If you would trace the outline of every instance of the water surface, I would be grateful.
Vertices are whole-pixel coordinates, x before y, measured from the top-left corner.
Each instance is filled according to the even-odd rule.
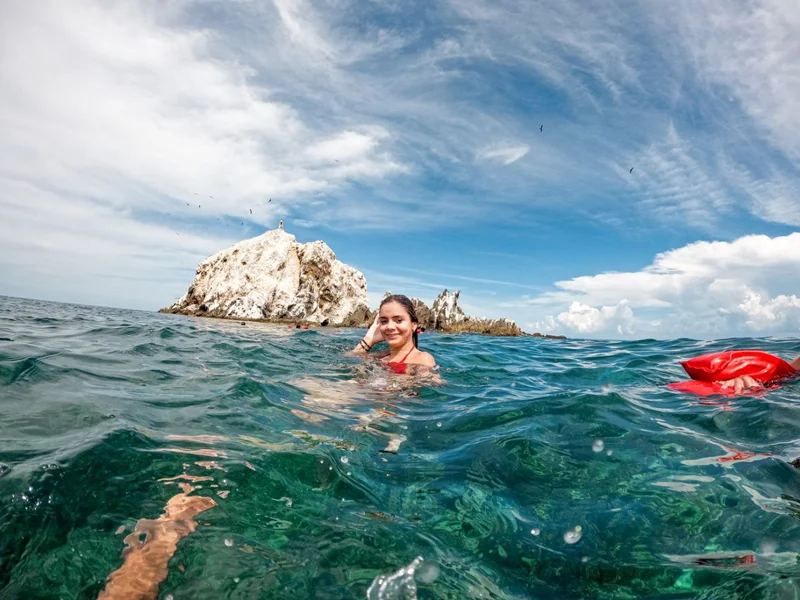
[[[800,339],[633,342],[492,338],[469,335],[423,334],[420,345],[435,356],[448,385],[410,390],[400,380],[345,354],[364,332],[338,329],[295,330],[284,327],[0,298],[0,598],[96,598],[122,564],[125,542],[173,549],[158,588],[158,598],[363,599],[372,580],[423,557],[441,567],[438,579],[419,585],[419,598],[614,598],[797,598],[800,572],[800,472],[787,463],[800,455],[800,382],[758,396],[711,403],[665,390],[664,384],[685,378],[677,361],[702,353],[729,348],[760,348],[791,359],[800,353]],[[143,582],[159,578],[158,571],[141,568],[133,574]]]

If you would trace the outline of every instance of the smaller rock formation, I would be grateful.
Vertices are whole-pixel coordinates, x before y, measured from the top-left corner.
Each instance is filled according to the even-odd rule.
[[[522,336],[526,335],[511,319],[486,319],[467,316],[458,304],[460,290],[451,293],[445,288],[433,302],[432,308],[428,308],[419,298],[411,298],[420,326],[429,329],[455,333],[476,333],[494,336]],[[391,295],[390,291],[385,293],[384,298]]]
[[[563,335],[545,334],[540,333],[536,332],[538,333],[529,334],[533,337],[549,339],[563,340],[567,339],[567,337]]]
[[[322,241],[299,244],[294,236],[279,228],[236,244],[209,257],[198,266],[195,277],[186,294],[162,312],[212,317],[287,322],[315,323],[336,326],[361,326],[369,314],[366,281],[361,272],[337,260],[332,250]]]
[[[496,336],[522,336],[526,335],[512,320],[504,318],[494,319],[479,318],[467,316],[458,304],[460,289],[451,294],[446,288],[434,301],[432,309],[434,328],[453,333],[468,332]]]

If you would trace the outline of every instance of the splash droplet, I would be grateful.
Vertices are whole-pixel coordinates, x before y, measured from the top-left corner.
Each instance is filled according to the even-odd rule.
[[[228,547],[232,547],[233,545],[233,540],[229,538],[228,538],[224,540],[224,544]]]
[[[347,464],[349,462],[349,458],[345,456],[342,456],[341,459],[340,459],[343,464]]]
[[[579,542],[582,537],[581,528],[578,526],[573,529],[569,530],[565,532],[563,538],[566,543],[571,545]]]
[[[596,440],[593,444],[591,449],[595,452],[602,452],[604,449],[604,444],[603,440]]]
[[[351,472],[348,471],[346,474],[348,475],[346,476],[351,476]]]
[[[535,536],[539,536],[541,532],[542,531],[538,528],[535,528],[531,530],[531,534]]]
[[[612,450],[608,450],[606,453],[607,456],[612,456],[613,452]]]
[[[436,426],[440,428],[442,427],[442,423],[441,422],[437,422]]]
[[[240,582],[240,578],[238,577],[234,577],[233,580],[235,583],[239,583]]]

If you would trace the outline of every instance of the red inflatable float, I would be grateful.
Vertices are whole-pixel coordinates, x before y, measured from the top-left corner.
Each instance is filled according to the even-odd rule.
[[[767,386],[781,380],[798,375],[798,371],[783,359],[762,351],[754,350],[735,350],[698,356],[681,363],[692,380],[668,384],[668,388],[675,391],[692,393],[697,395],[706,396],[718,394],[733,395],[734,389],[723,387],[719,382],[747,375]]]

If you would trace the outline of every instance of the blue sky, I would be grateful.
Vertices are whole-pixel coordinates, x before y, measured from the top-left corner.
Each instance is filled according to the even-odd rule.
[[[432,300],[442,288],[460,289],[464,310],[477,316],[514,318],[524,329],[585,337],[642,338],[797,335],[800,330],[800,120],[800,6],[793,0],[734,0],[716,3],[591,0],[431,0],[427,1],[179,0],[115,3],[10,0],[0,10],[0,294],[148,309],[163,307],[185,291],[200,260],[222,248],[275,227],[280,218],[300,242],[324,239],[342,260],[364,271],[373,303],[387,290]]]

